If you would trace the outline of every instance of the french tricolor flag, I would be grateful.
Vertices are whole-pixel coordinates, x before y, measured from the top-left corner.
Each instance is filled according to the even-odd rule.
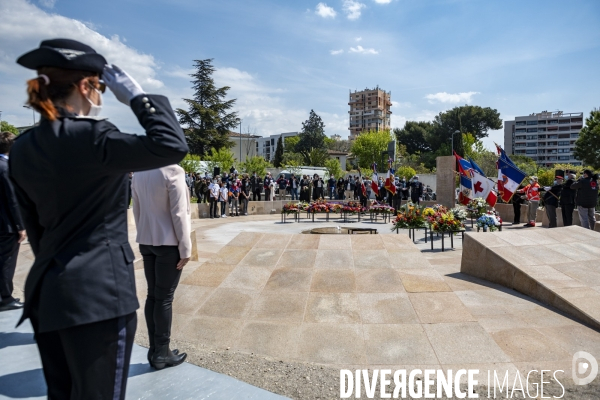
[[[371,187],[373,192],[378,196],[379,194],[378,178],[377,169],[377,164],[373,162],[372,167],[373,171],[371,183]]]
[[[527,175],[512,163],[512,162],[503,151],[497,163],[498,173],[498,193],[504,202],[509,202],[520,185]]]

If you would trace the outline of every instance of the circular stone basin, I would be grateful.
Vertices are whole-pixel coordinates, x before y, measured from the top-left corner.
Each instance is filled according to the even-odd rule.
[[[303,234],[360,234],[364,234],[377,233],[377,230],[373,228],[357,228],[335,227],[323,227],[319,228],[315,228],[308,230],[302,231]]]

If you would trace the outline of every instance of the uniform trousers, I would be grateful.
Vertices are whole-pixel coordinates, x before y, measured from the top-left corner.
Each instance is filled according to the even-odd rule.
[[[571,226],[573,222],[573,213],[575,208],[574,204],[562,204],[561,207],[561,211],[563,219],[563,226]]]
[[[7,304],[15,300],[12,296],[13,290],[13,279],[15,271],[20,244],[18,242],[19,236],[15,233],[9,234],[0,235],[0,286],[1,304]]]
[[[126,386],[134,337],[137,324],[137,316],[135,312],[125,316],[48,332],[36,332],[35,336],[41,359],[50,400],[125,399]],[[31,321],[35,331],[38,323]]]
[[[516,224],[520,223],[521,215],[521,204],[519,203],[513,203],[514,219],[514,224]]]
[[[172,321],[172,305],[174,294],[179,282],[182,271],[177,269],[176,266],[180,259],[179,251],[177,246],[153,246],[140,244],[140,252],[143,258],[144,272],[148,286],[147,297],[144,310],[148,333],[150,347],[166,345],[170,344],[170,337]]]
[[[549,228],[552,228],[557,227],[557,217],[556,208],[558,207],[551,205],[546,205],[546,213],[549,220]]]

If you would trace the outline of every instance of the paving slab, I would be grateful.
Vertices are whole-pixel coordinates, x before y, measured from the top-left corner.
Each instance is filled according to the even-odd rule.
[[[276,400],[285,398],[227,376],[186,363],[176,367],[157,371],[150,367],[146,359],[147,349],[134,344],[130,365],[126,396],[127,399],[217,399],[228,400],[239,399]],[[0,399],[45,399],[47,390],[37,347],[33,338],[33,331],[28,320],[18,328],[14,328],[21,315],[21,311],[0,312],[0,359],[4,361],[0,363]]]
[[[460,272],[503,285],[561,310],[570,316],[595,329],[600,331],[600,295],[594,287],[600,283],[600,249],[596,242],[600,243],[600,233],[576,226],[545,229],[543,234],[538,230],[526,230],[488,233],[484,235],[471,233],[466,233]]]

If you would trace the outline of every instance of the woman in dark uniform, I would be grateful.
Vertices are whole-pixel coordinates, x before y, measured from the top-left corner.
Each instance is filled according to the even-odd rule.
[[[22,320],[31,319],[44,370],[50,399],[123,399],[136,324],[137,299],[133,266],[134,255],[128,242],[127,225],[128,172],[158,168],[179,162],[188,151],[184,136],[167,97],[146,94],[135,80],[116,66],[108,66],[104,57],[85,44],[69,39],[44,40],[39,47],[16,60],[20,65],[37,71],[37,77],[27,81],[28,104],[41,114],[40,123],[18,137],[11,151],[10,171],[35,259],[25,285],[25,304]],[[97,117],[102,105],[103,84],[101,77],[120,102],[130,107],[145,131],[145,136],[125,134],[108,121]]]

